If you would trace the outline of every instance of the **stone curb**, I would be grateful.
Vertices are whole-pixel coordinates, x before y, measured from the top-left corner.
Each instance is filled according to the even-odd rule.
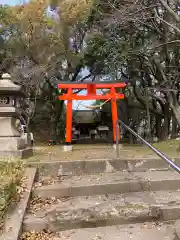
[[[167,163],[159,158],[148,158],[136,159],[138,160],[132,159],[124,158],[122,159],[94,159],[69,161],[65,161],[37,162],[30,162],[26,163],[27,168],[28,167],[34,167],[38,168],[39,173],[45,176],[49,175],[53,176],[57,176],[58,172],[58,169],[62,168],[63,173],[66,174],[76,175],[87,174],[93,174],[105,172],[107,167],[107,163],[108,163],[117,171],[129,170],[134,172],[139,171],[147,171],[148,169],[152,169],[167,170],[169,167]],[[180,165],[180,158],[174,158],[175,162],[179,165]]]
[[[174,225],[175,229],[175,239],[173,240],[180,240],[180,220],[177,220]]]
[[[3,234],[0,238],[0,240],[18,240],[20,236],[22,233],[22,226],[24,217],[28,203],[30,199],[33,185],[35,178],[36,172],[36,168],[26,168],[24,176],[25,176],[27,180],[26,182],[27,186],[27,190],[23,193],[23,197],[22,198],[13,211],[7,218],[5,221],[4,233]]]
[[[31,148],[26,148],[21,150],[7,151],[0,151],[0,156],[2,157],[13,158],[26,159],[33,156],[33,149]]]
[[[174,223],[174,220],[178,219],[180,213],[179,206],[166,206],[164,207],[152,204],[153,205],[148,208],[146,204],[147,208],[143,205],[135,215],[133,213],[126,218],[125,216],[116,215],[109,217],[105,216],[101,218],[97,216],[88,220],[83,217],[78,219],[77,220],[72,217],[70,218],[65,216],[65,218],[57,216],[59,214],[61,215],[61,210],[58,212],[52,212],[49,217],[47,213],[44,212],[38,216],[36,215],[27,215],[24,221],[24,226],[25,231],[29,232],[31,231],[35,231],[39,232],[45,229],[54,232],[63,231],[73,229],[100,227],[119,225],[132,224],[139,223],[156,221]],[[179,240],[180,234],[180,228],[177,229],[180,225],[180,223],[177,224],[179,225],[175,224],[177,231],[176,229],[175,233],[176,237],[174,240]],[[88,214],[88,209],[83,209],[83,215],[87,211]],[[77,211],[82,211],[82,208],[74,210]],[[63,208],[62,212],[66,212]],[[178,214],[174,211],[177,210]],[[131,211],[133,212],[133,207]],[[172,214],[171,209],[173,212]],[[128,205],[127,208],[128,210]],[[68,214],[68,209],[67,211]]]
[[[54,220],[47,220],[47,218],[43,219],[44,218],[35,218],[25,219],[24,224],[24,228],[26,232],[29,232],[34,231],[39,232],[44,230],[48,230],[53,232],[64,231],[73,229],[92,228],[104,227],[118,225],[133,224],[137,223],[150,222],[156,217],[152,217],[147,213],[149,212],[145,212],[141,214],[143,215],[131,216],[130,220],[123,217],[105,218],[101,218],[103,219],[96,218],[89,220],[80,220],[82,219],[76,220],[71,219],[69,220],[63,220],[59,219],[52,221]]]
[[[154,227],[154,223],[147,223],[147,228],[142,227],[142,223],[137,223],[133,224],[127,224],[119,226],[109,226],[94,228],[72,229],[74,230],[63,231],[61,234],[62,238],[59,239],[82,240],[86,239],[88,240],[92,239],[111,240],[117,239],[124,240],[136,239],[137,240],[153,240],[151,239],[158,240],[178,240],[174,235],[174,231],[173,226],[169,226],[169,224],[168,223],[166,227],[166,223],[159,227],[158,226]]]
[[[165,191],[170,189],[173,190],[178,190],[179,188],[179,179],[175,179],[173,180],[159,180],[153,181],[149,180],[131,180],[118,182],[106,183],[94,184],[84,185],[74,186],[70,186],[60,183],[55,184],[51,185],[43,185],[45,186],[35,188],[33,194],[40,197],[44,199],[51,197],[61,198],[66,197],[88,196],[101,195],[106,194],[125,193],[147,191],[151,190],[152,191],[156,191],[163,190]]]

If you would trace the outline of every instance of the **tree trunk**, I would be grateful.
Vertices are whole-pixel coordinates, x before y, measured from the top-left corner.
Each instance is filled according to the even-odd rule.
[[[172,93],[168,95],[168,97],[169,105],[175,118],[178,125],[179,127],[180,125],[180,106],[178,102],[178,100],[176,94],[177,93],[173,93],[171,92]]]
[[[63,140],[64,142],[64,136],[65,138],[64,134],[65,130],[64,124],[65,124],[62,119],[62,114],[64,111],[64,101],[61,101],[57,100],[56,105],[56,111],[55,126],[55,131],[56,139],[59,139],[61,143]],[[61,128],[62,128],[63,125],[63,129],[59,129],[58,128],[59,126],[60,128],[59,123],[61,124]],[[65,120],[66,122],[66,119]]]
[[[165,115],[164,118],[164,124],[162,128],[160,139],[160,140],[164,141],[168,140],[169,132],[169,127],[170,123],[169,116]]]
[[[51,139],[50,140],[56,141],[56,128],[55,117],[55,113],[53,113],[51,118],[50,127],[50,137]]]
[[[177,138],[178,134],[177,129],[177,122],[174,116],[172,118],[172,129],[171,138],[173,139]]]
[[[180,106],[175,106],[171,104],[171,108],[174,116],[178,125],[179,127],[180,125]]]
[[[161,136],[161,127],[162,117],[159,115],[157,115],[156,118],[156,135],[159,140],[160,140]]]
[[[168,140],[170,125],[170,121],[171,117],[170,119],[169,105],[167,102],[164,106],[164,124],[162,128],[160,129],[162,129],[161,134],[161,140],[164,141]]]
[[[131,134],[129,134],[129,139],[128,137],[129,143],[130,144],[134,144],[134,142],[133,135]]]
[[[164,112],[164,115],[163,119],[161,116],[157,116],[156,121],[156,133],[158,138],[162,141],[166,141],[168,139],[170,126],[170,118],[171,120],[169,109],[169,105],[170,104],[166,103],[163,108]],[[161,128],[162,123],[162,119],[164,120],[163,126]]]

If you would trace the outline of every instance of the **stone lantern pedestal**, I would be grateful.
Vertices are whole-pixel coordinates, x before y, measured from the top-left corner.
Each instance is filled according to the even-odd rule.
[[[22,134],[19,130],[22,123],[25,124],[25,119],[23,116],[24,112],[20,104],[26,96],[21,90],[21,86],[19,86],[13,83],[9,74],[4,74],[0,80],[0,158],[6,157],[10,157],[25,158],[29,157],[33,155],[33,150],[31,146],[22,138]]]

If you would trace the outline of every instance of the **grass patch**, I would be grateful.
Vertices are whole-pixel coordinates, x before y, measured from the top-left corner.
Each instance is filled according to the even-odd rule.
[[[54,161],[75,160],[100,159],[114,159],[117,157],[116,152],[112,148],[112,144],[74,144],[72,152],[64,152],[61,145],[53,146],[50,147],[46,145],[40,146],[36,146],[34,149],[34,156],[29,158],[26,162],[37,162],[46,161],[50,162]],[[120,156],[123,160],[123,158],[135,159],[140,158],[157,158],[157,155],[151,149],[146,146],[142,144],[130,144],[124,143],[120,149]],[[170,159],[180,157],[180,140],[169,140],[167,141],[154,143],[153,146],[169,157]]]
[[[179,150],[180,142],[180,140],[174,139],[175,140],[170,140],[154,143],[153,145],[158,148],[162,150],[167,151],[167,148],[169,148],[169,150],[177,150],[175,151]]]
[[[12,161],[9,162],[7,161],[4,162],[0,161],[0,230],[1,228],[2,230],[5,217],[11,206],[13,202],[17,200],[19,190],[20,184],[21,186],[21,181],[24,171],[23,165],[21,161],[16,161],[18,162]]]
[[[154,147],[159,150],[163,153],[170,157],[177,157],[179,156],[180,148],[179,150],[180,142],[179,140],[166,140],[168,141],[158,142],[153,144]],[[153,153],[153,151],[146,147],[143,147],[145,148],[141,150],[145,152],[147,152],[145,151]]]

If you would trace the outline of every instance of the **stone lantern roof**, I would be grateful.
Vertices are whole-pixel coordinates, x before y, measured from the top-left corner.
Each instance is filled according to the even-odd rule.
[[[3,74],[1,79],[0,80],[0,94],[10,94],[22,96],[26,96],[26,93],[22,91],[22,90],[21,86],[16,84],[12,82],[11,77],[11,75],[7,73],[6,73],[4,74]]]

